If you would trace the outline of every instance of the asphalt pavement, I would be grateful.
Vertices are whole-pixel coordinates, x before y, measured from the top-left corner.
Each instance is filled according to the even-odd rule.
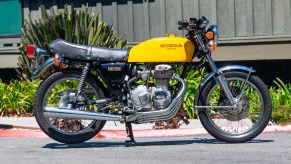
[[[0,163],[4,164],[21,164],[25,163],[34,164],[49,164],[54,163],[58,164],[68,163],[81,164],[85,163],[112,164],[170,164],[174,163],[183,164],[207,163],[224,164],[233,163],[238,164],[242,163],[247,164],[257,163],[268,164],[291,164],[291,133],[265,133],[260,135],[254,139],[245,143],[237,144],[230,144],[219,141],[208,135],[191,136],[185,137],[141,138],[136,138],[137,144],[135,147],[125,147],[124,139],[93,139],[83,143],[77,144],[63,144],[47,138],[40,139],[22,138],[4,138],[0,137]]]

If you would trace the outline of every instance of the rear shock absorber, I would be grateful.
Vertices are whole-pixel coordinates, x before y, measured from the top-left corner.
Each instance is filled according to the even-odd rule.
[[[84,82],[90,69],[90,67],[89,69],[90,65],[91,64],[87,63],[82,72],[81,78],[80,79],[78,85],[77,91],[76,98],[81,94],[83,85],[84,85]]]

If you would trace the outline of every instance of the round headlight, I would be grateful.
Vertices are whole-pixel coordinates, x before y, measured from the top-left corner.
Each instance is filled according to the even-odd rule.
[[[213,35],[218,35],[218,26],[216,25],[211,25],[208,29],[207,31],[211,31],[215,34]]]

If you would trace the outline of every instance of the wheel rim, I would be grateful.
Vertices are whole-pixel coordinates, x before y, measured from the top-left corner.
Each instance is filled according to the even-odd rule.
[[[77,90],[78,83],[78,79],[70,77],[66,77],[68,78],[63,78],[56,81],[52,84],[50,86],[45,93],[43,100],[43,107],[48,106],[53,107],[57,107],[62,106],[62,108],[69,108],[71,104],[67,104],[67,106],[66,107],[66,103],[68,99],[68,93],[75,93],[73,92]],[[46,120],[50,127],[59,132],[68,135],[75,135],[89,130],[93,126],[96,121],[96,120],[69,119],[55,118],[51,118],[45,117]],[[87,99],[92,100],[97,100],[98,98],[98,91],[96,91],[92,85],[85,81],[82,90],[86,91],[90,90],[90,94],[86,93],[83,94],[78,97],[78,100],[83,100]],[[79,110],[93,111],[97,109],[96,105],[88,105],[77,108]],[[86,97],[82,95],[86,94]]]
[[[226,134],[236,135],[240,135],[245,134],[255,129],[262,119],[264,104],[263,100],[262,95],[259,90],[254,84],[249,81],[247,81],[240,100],[237,99],[239,106],[240,107],[234,110],[224,109],[215,109],[211,108],[206,111],[208,118],[213,126],[218,130]],[[225,95],[220,93],[223,91],[218,83],[211,88],[206,100],[208,106],[228,106],[230,105]],[[235,92],[241,90],[245,79],[241,78],[228,78],[226,80],[231,89],[232,94],[234,94],[234,98],[238,97]]]

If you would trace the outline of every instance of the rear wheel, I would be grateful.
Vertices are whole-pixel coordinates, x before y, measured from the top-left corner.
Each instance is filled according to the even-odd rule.
[[[248,74],[241,72],[230,72],[224,74],[227,82],[233,95],[234,99],[237,104],[237,108],[212,108],[199,110],[200,121],[208,132],[216,138],[222,141],[232,143],[238,143],[245,142],[252,139],[261,133],[267,125],[269,121],[271,113],[271,100],[269,92],[265,84],[256,76],[250,76],[248,80],[246,81]],[[220,86],[213,78],[204,88],[201,94],[200,105],[213,106],[232,106]]]
[[[49,118],[44,116],[44,107],[46,106],[58,108],[62,108],[69,109],[74,108],[74,110],[91,111],[97,111],[98,107],[95,105],[80,105],[76,107],[76,104],[72,103],[72,99],[76,93],[79,79],[81,75],[81,71],[73,70],[65,71],[55,73],[51,75],[46,79],[43,82],[39,87],[36,94],[35,99],[35,105],[34,110],[36,119],[40,127],[48,136],[57,141],[64,143],[72,144],[76,143],[80,143],[88,140],[95,136],[103,127],[106,121],[94,120],[89,120],[57,118]],[[82,92],[77,98],[77,102],[84,102],[93,101],[99,99],[103,97],[102,93],[99,88],[92,76],[88,75],[86,79],[82,88]]]

